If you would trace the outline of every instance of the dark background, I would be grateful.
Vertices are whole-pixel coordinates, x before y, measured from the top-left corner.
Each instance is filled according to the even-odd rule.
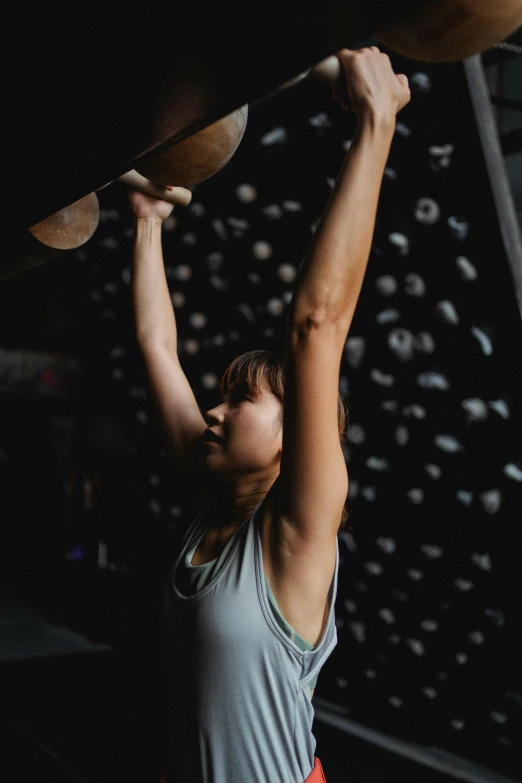
[[[392,56],[395,71],[409,74],[413,100],[401,113],[383,182],[371,259],[341,367],[340,389],[350,404],[351,429],[345,452],[350,474],[349,523],[339,537],[341,559],[336,610],[339,642],[319,677],[316,695],[348,709],[351,719],[401,738],[451,751],[506,775],[522,776],[519,746],[522,710],[520,667],[520,585],[522,329],[462,65],[426,65]],[[93,664],[54,659],[43,676],[37,666],[2,663],[4,702],[18,721],[42,735],[50,731],[49,705],[54,705],[57,729],[47,743],[77,765],[82,752],[84,776],[97,781],[126,761],[125,780],[141,780],[157,761],[161,732],[160,688],[155,656],[160,586],[190,518],[176,479],[165,460],[134,331],[131,292],[132,221],[123,187],[114,185],[98,194],[103,214],[95,237],[80,250],[3,283],[0,289],[0,488],[2,595],[35,606],[53,621],[113,647],[122,668],[107,678],[103,655]],[[164,257],[177,320],[180,358],[202,410],[217,403],[219,376],[234,357],[253,348],[282,348],[292,279],[324,207],[354,131],[354,118],[333,102],[326,86],[305,82],[281,96],[251,107],[247,132],[235,157],[221,173],[196,188],[190,208],[176,210],[163,228]],[[79,704],[115,728],[117,741],[99,733]],[[253,201],[243,201],[241,185],[253,186]],[[258,243],[268,243],[269,258],[260,260]],[[13,351],[23,351],[26,358],[15,362]],[[87,756],[90,735],[97,750]],[[24,713],[17,692],[25,692]]]

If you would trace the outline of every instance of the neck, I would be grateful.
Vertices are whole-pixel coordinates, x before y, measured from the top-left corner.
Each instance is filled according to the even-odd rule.
[[[248,479],[238,484],[231,485],[227,484],[221,486],[219,492],[219,526],[233,526],[241,524],[250,516],[256,507],[266,496],[277,476],[273,476],[260,479]]]

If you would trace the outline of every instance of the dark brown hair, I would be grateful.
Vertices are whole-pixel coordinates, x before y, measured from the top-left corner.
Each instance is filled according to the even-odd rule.
[[[257,393],[264,387],[270,391],[284,406],[284,361],[277,351],[261,350],[253,350],[242,354],[232,361],[222,376],[220,383],[220,391],[223,396],[237,383],[246,383],[249,389]],[[347,403],[339,392],[338,399],[338,425],[339,435],[341,446],[344,442],[348,431],[349,415]],[[339,529],[343,529],[348,518],[348,512],[345,505],[342,511],[341,521]],[[283,406],[278,424],[282,427],[283,421]]]

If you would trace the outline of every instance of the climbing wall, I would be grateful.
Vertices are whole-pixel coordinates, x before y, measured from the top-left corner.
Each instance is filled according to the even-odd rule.
[[[341,560],[336,611],[339,643],[319,678],[316,694],[348,709],[351,718],[397,736],[449,750],[508,774],[522,774],[518,748],[522,713],[521,661],[516,640],[520,624],[520,530],[522,497],[521,384],[522,329],[462,66],[413,64],[394,56],[395,70],[409,74],[413,101],[401,112],[383,182],[373,246],[364,286],[342,359],[340,389],[350,403],[351,425],[345,452],[350,475],[349,522],[339,537]],[[286,316],[296,272],[350,145],[354,127],[353,117],[339,108],[323,85],[302,83],[286,94],[251,108],[247,133],[234,159],[219,175],[197,187],[190,208],[176,210],[165,223],[163,237],[167,276],[178,324],[180,358],[202,410],[217,403],[219,375],[236,355],[253,348],[283,348]],[[124,431],[130,466],[110,493],[102,494],[102,535],[114,560],[127,530],[134,547],[134,564],[144,581],[172,560],[179,531],[190,519],[162,452],[133,328],[131,298],[132,222],[123,191],[115,186],[101,192],[101,225],[93,240],[76,254],[70,280],[75,313],[64,346],[80,357],[84,369],[86,405]]]

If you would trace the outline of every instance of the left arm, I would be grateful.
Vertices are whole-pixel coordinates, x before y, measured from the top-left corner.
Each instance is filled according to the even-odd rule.
[[[359,295],[371,247],[381,183],[395,128],[395,114],[409,99],[406,77],[400,78],[393,73],[388,57],[374,47],[356,52],[343,51],[339,57],[344,66],[351,100],[358,115],[357,130],[327,207],[298,275],[287,327],[285,365],[285,396],[282,456],[281,460],[279,513],[297,533],[300,541],[318,544],[336,536],[348,488],[347,470],[338,434],[337,411],[340,365],[344,346]]]

